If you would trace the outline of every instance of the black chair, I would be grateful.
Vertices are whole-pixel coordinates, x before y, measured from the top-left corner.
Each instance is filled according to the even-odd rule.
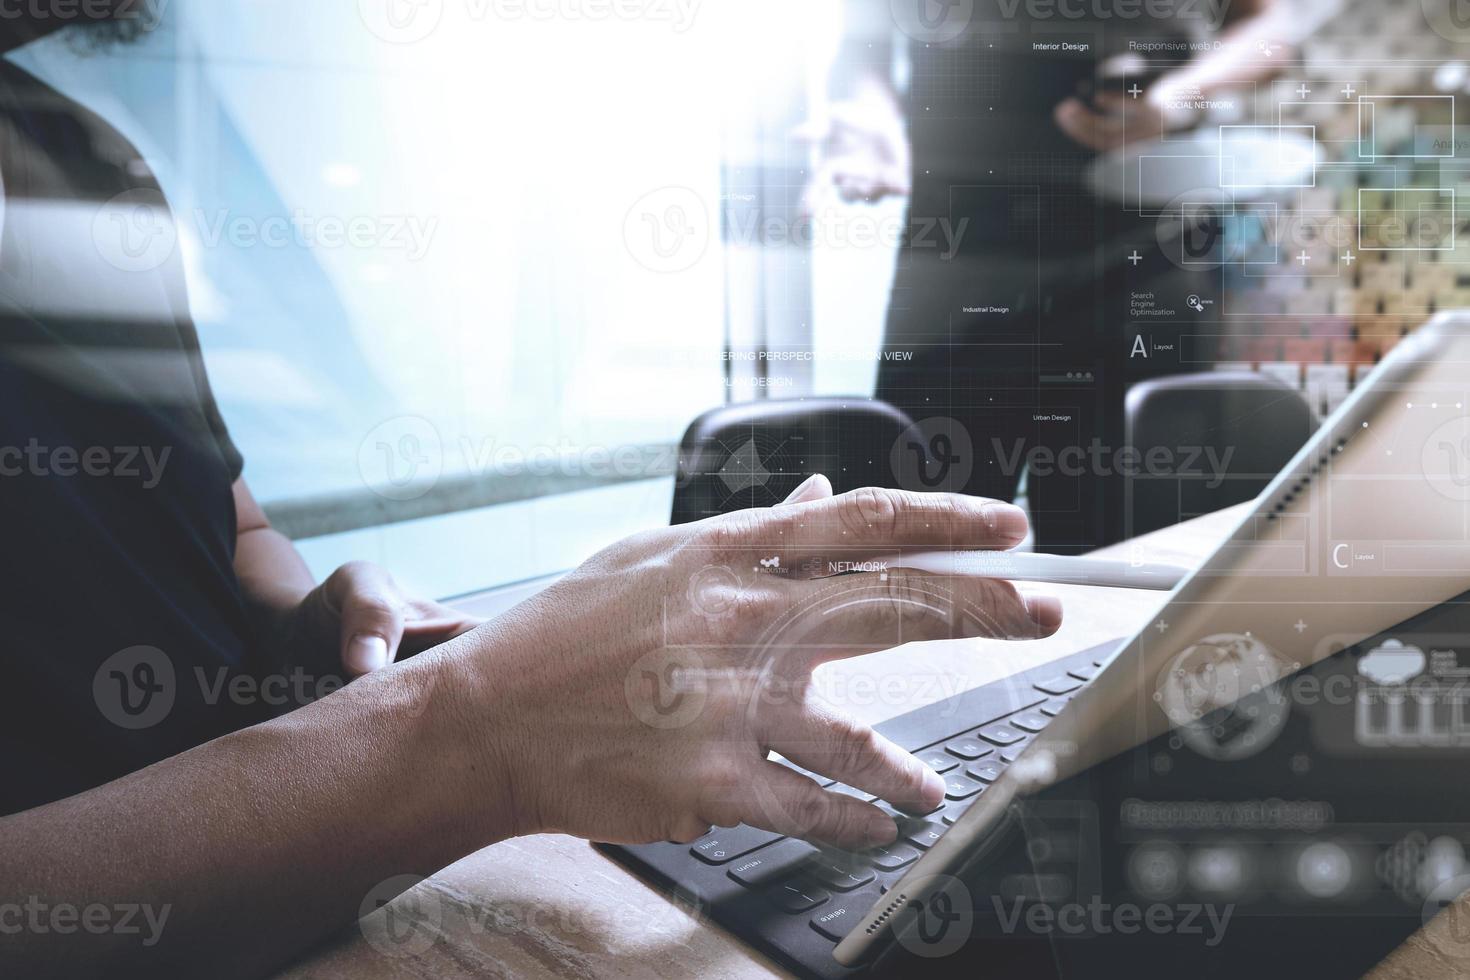
[[[1251,372],[1208,372],[1172,376],[1141,382],[1130,389],[1125,402],[1125,444],[1137,452],[1139,473],[1124,476],[1125,527],[1128,538],[1255,498],[1300,449],[1316,427],[1311,410],[1300,393],[1276,379]],[[1153,465],[1148,462],[1150,450],[1155,453]]]
[[[885,403],[857,396],[849,398],[820,398],[761,401],[722,407],[706,412],[691,423],[681,442],[671,524],[681,524],[732,511],[777,504],[814,472],[826,475],[838,493],[865,486],[901,488],[904,466],[895,461],[908,443],[925,444],[912,437],[913,422],[905,413]]]

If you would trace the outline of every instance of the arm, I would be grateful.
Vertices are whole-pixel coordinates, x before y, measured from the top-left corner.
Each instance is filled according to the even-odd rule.
[[[252,616],[262,634],[275,635],[285,630],[292,613],[317,585],[305,563],[287,538],[274,529],[242,477],[232,485],[237,520],[235,570]]]
[[[376,883],[398,874],[431,871],[509,833],[502,778],[476,735],[469,704],[477,683],[464,658],[430,654],[359,680],[337,694],[274,721],[224,737],[84,794],[0,820],[0,903],[41,908],[37,922],[0,922],[0,959],[14,975],[117,976],[260,976],[358,915],[358,904]],[[51,909],[141,906],[131,921],[137,932],[100,934],[50,921]]]
[[[834,190],[840,200],[876,202],[890,196],[903,196],[910,192],[911,154],[901,101],[890,80],[893,60],[892,18],[885,4],[847,3],[844,9],[845,28],[828,77],[828,100],[816,116],[797,129],[796,136],[813,144],[815,169],[803,195],[802,210],[806,215],[818,215]]]
[[[835,497],[823,480],[784,506],[649,532],[608,549],[548,591],[432,652],[372,674],[289,716],[228,736],[76,797],[0,820],[0,905],[145,904],[161,928],[141,935],[0,926],[0,960],[21,974],[259,976],[358,917],[364,899],[388,877],[430,873],[477,848],[516,834],[559,831],[611,842],[693,841],[712,827],[741,823],[855,849],[896,839],[896,825],[882,810],[767,761],[768,750],[910,810],[927,813],[945,793],[942,778],[870,729],[843,718],[816,690],[811,674],[821,663],[919,640],[958,636],[1036,637],[1054,632],[1061,618],[1055,598],[1019,595],[1008,583],[903,572],[821,579],[748,574],[740,589],[698,609],[688,598],[690,582],[708,565],[747,568],[752,554],[777,554],[791,570],[817,555],[874,556],[900,547],[1012,547],[1027,533],[1022,511],[978,498],[868,490]],[[712,620],[711,606],[732,611]]]
[[[406,597],[386,571],[365,562],[344,564],[318,588],[304,561],[286,537],[273,528],[243,478],[232,485],[238,525],[234,568],[268,663],[274,666],[305,665],[333,669],[339,663],[351,677],[384,667],[397,657],[415,654],[459,635],[482,622],[436,602]]]

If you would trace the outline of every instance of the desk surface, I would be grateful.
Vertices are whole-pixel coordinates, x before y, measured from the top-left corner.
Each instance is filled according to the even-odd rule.
[[[767,977],[788,975],[712,923],[679,906],[578,839],[545,835],[498,843],[437,872],[391,904],[392,920],[380,912],[281,975],[294,980],[356,980],[522,976],[589,977]],[[974,687],[1108,639],[1132,634],[1163,603],[1164,594],[1054,586],[1065,606],[1065,625],[1047,640],[1008,644],[989,641],[952,641],[911,645],[864,658],[863,670],[943,672],[963,678],[963,687]],[[1441,915],[1374,971],[1374,980],[1432,977],[1470,978],[1470,944],[1449,937],[1451,915]],[[1150,560],[1195,564],[1210,552],[1241,517],[1237,507],[1155,533],[1109,551],[1140,547]],[[873,724],[918,705],[876,705],[848,709]],[[841,662],[822,669],[842,671]]]

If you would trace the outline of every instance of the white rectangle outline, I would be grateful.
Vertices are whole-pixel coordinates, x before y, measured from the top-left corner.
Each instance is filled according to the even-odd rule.
[[[1358,159],[1373,162],[1383,159],[1402,159],[1429,160],[1454,158],[1456,126],[1455,99],[1454,94],[1436,94],[1432,95],[1388,95],[1358,96]],[[1450,100],[1450,154],[1363,154],[1363,107],[1365,103],[1372,108],[1373,132],[1373,141],[1376,142],[1376,109],[1375,100],[1388,100],[1423,99]]]
[[[1315,124],[1290,125],[1271,124],[1223,124],[1218,126],[1217,139],[1217,178],[1222,189],[1265,189],[1308,188],[1317,186],[1317,145]],[[1224,167],[1225,157],[1224,153],[1225,145],[1224,132],[1228,129],[1255,129],[1276,130],[1278,134],[1282,130],[1309,130],[1313,151],[1310,183],[1237,184],[1225,182]]]
[[[1358,188],[1357,234],[1359,251],[1382,252],[1436,252],[1456,250],[1457,219],[1456,214],[1456,196],[1454,188],[1407,187],[1409,188]],[[1370,247],[1362,245],[1363,209],[1362,196],[1365,191],[1378,192],[1386,192],[1396,194],[1401,192],[1448,193],[1450,198],[1451,231],[1450,240],[1447,246],[1433,248],[1413,247]]]

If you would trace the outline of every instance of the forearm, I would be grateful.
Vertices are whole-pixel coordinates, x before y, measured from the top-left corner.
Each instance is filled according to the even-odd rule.
[[[291,615],[315,585],[313,576],[290,540],[266,525],[244,531],[237,539],[234,567],[253,623],[261,637],[278,637],[288,626]]]
[[[340,692],[273,722],[227,736],[77,797],[0,820],[0,905],[49,909],[131,905],[148,908],[163,925],[155,938],[141,915],[142,934],[59,932],[42,917],[40,925],[0,920],[0,959],[18,975],[261,975],[355,918],[369,889],[398,874],[428,874],[510,833],[512,823],[501,772],[476,705],[483,689],[467,651],[480,645],[463,642],[360,680]]]

